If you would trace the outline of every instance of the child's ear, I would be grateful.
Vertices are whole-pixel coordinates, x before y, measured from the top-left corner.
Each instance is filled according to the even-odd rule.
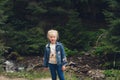
[[[57,37],[57,40],[59,40],[59,37]]]

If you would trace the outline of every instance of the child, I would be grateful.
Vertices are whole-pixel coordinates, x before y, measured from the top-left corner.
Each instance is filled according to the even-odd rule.
[[[49,30],[47,34],[47,38],[49,39],[49,43],[47,44],[45,48],[44,59],[44,65],[46,69],[49,67],[51,74],[52,80],[57,80],[57,73],[59,78],[61,80],[65,80],[64,77],[64,73],[62,72],[66,69],[65,65],[67,64],[67,61],[63,45],[59,42],[57,42],[58,38],[59,38],[58,31],[56,30]]]

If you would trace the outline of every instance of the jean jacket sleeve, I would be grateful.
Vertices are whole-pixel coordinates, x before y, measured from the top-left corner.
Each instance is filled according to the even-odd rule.
[[[61,45],[61,50],[62,56],[61,54],[62,61],[62,65],[65,65],[63,66],[67,65],[67,60],[64,48],[62,44]]]
[[[48,67],[48,57],[46,48],[45,47],[44,52],[43,65],[44,67]]]

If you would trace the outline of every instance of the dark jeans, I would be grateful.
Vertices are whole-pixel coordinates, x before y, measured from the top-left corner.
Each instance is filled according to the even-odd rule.
[[[62,65],[53,64],[49,64],[49,68],[51,73],[52,80],[57,80],[57,75],[58,73],[59,80],[66,80],[64,78],[64,74],[62,70]]]

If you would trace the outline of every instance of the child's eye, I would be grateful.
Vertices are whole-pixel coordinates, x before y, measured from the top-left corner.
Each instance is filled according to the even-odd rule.
[[[55,36],[51,36],[50,38],[55,38]]]

